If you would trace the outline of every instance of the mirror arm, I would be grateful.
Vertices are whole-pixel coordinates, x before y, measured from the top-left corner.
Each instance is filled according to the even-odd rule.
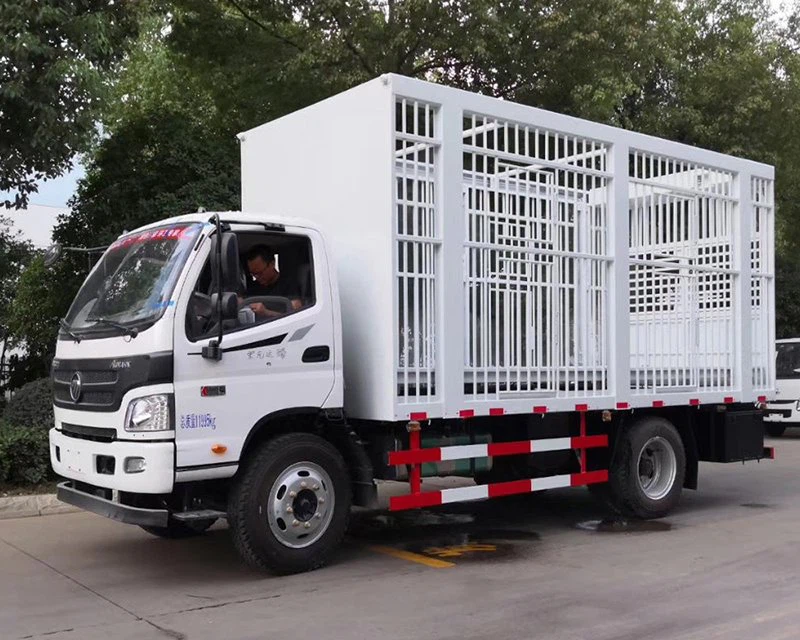
[[[207,346],[203,347],[201,357],[218,361],[222,359],[222,351],[220,347],[223,337],[222,295],[223,291],[222,254],[222,232],[220,219],[218,214],[214,214],[213,220],[216,226],[217,240],[216,244],[217,264],[217,297],[216,306],[218,326],[218,336],[216,340],[211,340]]]

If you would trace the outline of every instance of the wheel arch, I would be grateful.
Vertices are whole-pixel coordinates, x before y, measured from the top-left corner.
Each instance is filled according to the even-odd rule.
[[[682,442],[686,460],[685,474],[683,488],[695,490],[698,486],[699,466],[699,454],[695,431],[695,422],[693,413],[690,408],[677,407],[658,410],[638,410],[629,414],[622,414],[618,419],[613,421],[610,431],[610,458],[616,454],[621,432],[632,427],[642,420],[650,418],[660,418],[669,422],[677,430]]]
[[[358,506],[373,507],[377,505],[377,490],[374,480],[373,468],[362,442],[347,423],[342,412],[308,406],[288,408],[273,412],[262,417],[253,425],[244,441],[240,456],[239,470],[241,470],[246,460],[260,444],[279,435],[287,433],[309,433],[317,435],[327,440],[338,449],[345,461],[352,480],[353,490],[353,503]]]
[[[284,433],[297,432],[315,433],[317,423],[322,410],[318,407],[308,406],[304,407],[295,407],[282,409],[263,416],[252,426],[247,435],[243,444],[240,455],[240,464],[245,461],[252,451],[263,441]]]

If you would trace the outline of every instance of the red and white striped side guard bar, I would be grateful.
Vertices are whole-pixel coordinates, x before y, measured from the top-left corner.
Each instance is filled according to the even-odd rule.
[[[510,455],[520,455],[560,450],[608,447],[608,435],[590,436],[568,437],[484,444],[462,445],[434,448],[405,450],[390,452],[388,456],[388,461],[390,466],[430,463],[474,458],[495,457]]]
[[[505,496],[528,493],[552,488],[571,487],[606,482],[608,478],[608,470],[599,470],[590,472],[561,475],[547,477],[456,488],[431,492],[415,493],[390,498],[390,510],[395,511],[436,506],[449,503],[470,501]]]
[[[450,503],[476,500],[527,493],[553,488],[578,486],[606,482],[608,478],[608,470],[586,471],[586,455],[581,455],[581,472],[533,479],[528,479],[428,492],[421,492],[421,464],[463,459],[527,454],[551,451],[576,449],[581,450],[608,446],[608,436],[604,434],[591,436],[585,435],[586,427],[585,413],[581,417],[581,436],[482,444],[462,445],[423,449],[419,447],[419,426],[410,435],[410,450],[389,452],[388,461],[391,466],[411,465],[409,480],[411,494],[390,498],[390,510],[394,511],[435,506]]]

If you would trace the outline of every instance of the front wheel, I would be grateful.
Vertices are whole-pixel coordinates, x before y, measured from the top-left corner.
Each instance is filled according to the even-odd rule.
[[[678,503],[685,477],[686,459],[682,441],[675,427],[665,419],[657,417],[647,417],[635,423],[621,434],[617,445],[618,449],[613,456],[606,493],[608,500],[612,507],[622,515],[646,519],[660,518],[668,514]]]
[[[262,444],[253,454],[232,490],[229,502],[228,519],[235,546],[245,562],[255,568],[281,574],[297,573],[318,568],[324,564],[344,537],[350,510],[351,496],[350,478],[344,461],[338,450],[323,438],[309,434],[288,434],[279,436]]]

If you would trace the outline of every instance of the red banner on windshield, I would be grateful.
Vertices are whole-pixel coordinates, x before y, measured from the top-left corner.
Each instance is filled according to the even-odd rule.
[[[148,230],[121,238],[115,242],[110,247],[111,250],[127,247],[131,245],[155,241],[172,240],[177,241],[194,228],[195,225],[182,225]]]

